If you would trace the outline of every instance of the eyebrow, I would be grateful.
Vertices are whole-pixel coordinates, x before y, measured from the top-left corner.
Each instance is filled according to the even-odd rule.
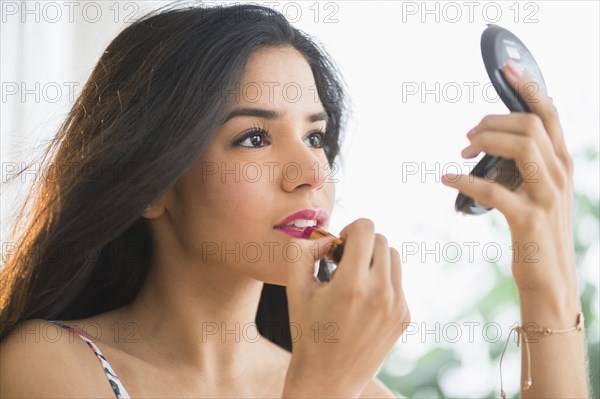
[[[250,116],[257,117],[265,119],[281,119],[286,114],[280,111],[255,108],[240,108],[232,110],[223,121],[222,124],[224,124],[231,119],[236,117],[243,116]],[[328,121],[328,115],[324,111],[319,113],[309,114],[306,119],[309,122],[324,121]]]

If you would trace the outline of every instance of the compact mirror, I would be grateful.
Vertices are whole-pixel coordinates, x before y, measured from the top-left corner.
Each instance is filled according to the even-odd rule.
[[[540,90],[546,95],[546,86],[540,69],[531,53],[519,38],[505,28],[492,24],[488,24],[481,37],[481,51],[485,67],[489,77],[500,98],[511,112],[530,112],[527,102],[528,98],[521,98],[516,91],[503,77],[502,69],[508,60],[512,59],[519,63],[532,80],[531,87],[524,87],[524,93],[531,95]],[[514,191],[523,181],[515,162],[511,159],[486,154],[471,171],[470,175],[482,177],[489,181],[493,181],[503,185]],[[493,209],[459,192],[455,202],[455,210],[466,214],[481,214]]]

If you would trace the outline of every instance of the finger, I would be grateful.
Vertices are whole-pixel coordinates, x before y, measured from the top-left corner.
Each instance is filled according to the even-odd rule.
[[[396,300],[403,298],[402,281],[402,274],[400,256],[399,251],[392,247],[389,249],[390,263],[390,272],[392,287],[393,287]]]
[[[546,132],[541,120],[537,115],[530,113],[513,113],[509,115],[489,115],[483,118],[479,124],[471,130],[468,136],[470,140],[487,130],[496,131],[504,131],[508,133],[516,134],[532,138],[537,143],[545,163],[554,179],[559,187],[563,186],[567,178],[567,176],[561,164],[561,160],[557,157],[550,139]]]
[[[369,219],[361,218],[347,226],[340,232],[340,237],[344,242],[344,252],[336,270],[336,278],[331,280],[334,284],[337,279],[340,284],[351,284],[366,281],[368,277],[373,253],[375,233],[374,232],[375,227],[373,222]]]
[[[394,294],[394,306],[396,310],[399,324],[397,324],[398,328],[389,329],[394,340],[406,329],[406,325],[410,322],[410,314],[402,286],[402,268],[399,251],[395,248],[391,247],[389,250],[390,258],[390,276]]]
[[[373,256],[373,263],[370,272],[375,277],[374,281],[380,289],[389,289],[390,293],[392,292],[390,277],[391,276],[390,251],[386,237],[380,234],[376,234],[375,238]]]
[[[478,202],[497,209],[507,218],[507,221],[515,220],[520,216],[519,211],[526,208],[525,199],[520,195],[497,183],[472,175],[461,175],[447,174],[442,176],[442,183],[446,185],[457,189],[462,193],[472,198]]]
[[[543,91],[539,86],[516,61],[509,59],[503,70],[504,75],[511,87],[515,88],[532,112],[539,116],[553,145],[554,150],[557,156],[566,164],[570,161],[564,137],[557,110],[552,101]]]
[[[320,285],[314,275],[316,267],[315,263],[324,257],[331,244],[335,239],[332,237],[323,237],[315,240],[310,245],[310,251],[311,262],[294,262],[289,264],[287,268],[287,274],[286,291],[288,296],[293,300],[303,301],[310,294],[311,290]]]
[[[514,159],[521,175],[524,188],[536,201],[543,203],[553,191],[555,186],[551,182],[552,176],[549,175],[548,168],[535,141],[529,137],[510,134],[505,132],[487,131],[479,134],[472,138],[470,145],[463,150],[462,157],[469,158],[475,157],[481,150],[489,154]]]

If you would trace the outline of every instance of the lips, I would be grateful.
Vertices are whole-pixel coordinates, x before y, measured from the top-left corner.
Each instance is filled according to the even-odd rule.
[[[327,222],[329,218],[329,213],[323,209],[304,209],[290,215],[283,220],[274,227],[276,229],[286,233],[295,237],[302,237],[305,228],[300,229],[293,226],[286,226],[288,225],[296,220],[300,219],[309,220],[316,220],[317,223],[315,227],[318,228],[324,226]]]

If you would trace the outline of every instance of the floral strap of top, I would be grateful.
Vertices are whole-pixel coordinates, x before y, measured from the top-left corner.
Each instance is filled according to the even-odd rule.
[[[68,330],[82,338],[92,350],[101,364],[111,386],[111,387],[115,394],[117,399],[130,399],[130,397],[114,371],[103,354],[90,338],[68,326],[58,321],[47,320],[48,321]]]

